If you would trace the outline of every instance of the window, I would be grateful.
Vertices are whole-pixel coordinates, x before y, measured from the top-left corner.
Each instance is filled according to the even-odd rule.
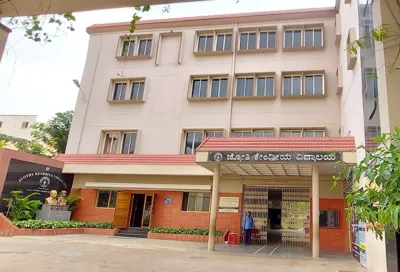
[[[308,95],[322,95],[323,93],[323,76],[321,75],[306,75],[305,78],[305,94]]]
[[[281,137],[301,137],[302,135],[302,131],[300,130],[282,130],[281,133]]]
[[[321,130],[304,130],[304,137],[324,137],[325,135],[325,131]]]
[[[321,211],[320,212],[319,221],[319,225],[320,227],[333,228],[339,228],[339,211],[337,210],[323,210]]]
[[[232,137],[273,137],[274,135],[274,131],[271,129],[246,129],[242,130],[233,130],[232,133]]]
[[[143,100],[144,84],[144,82],[132,82],[132,85],[130,99],[133,100]]]
[[[138,55],[150,55],[151,51],[152,40],[150,39],[141,39],[139,42],[139,46]]]
[[[365,69],[364,79],[365,85],[364,83],[365,88],[364,95],[368,98],[376,98],[378,94],[377,91],[377,78],[375,69]]]
[[[128,57],[149,56],[151,55],[152,41],[152,36],[150,35],[141,35],[139,36],[135,36],[128,38],[130,39],[123,38],[120,44],[121,48],[119,52],[119,57]]]
[[[284,47],[301,47],[302,45],[302,39],[301,30],[286,30],[285,33]]]
[[[194,79],[193,82],[192,90],[192,94],[191,97],[194,98],[205,97],[207,96],[207,92],[208,80],[206,79]]]
[[[0,123],[0,129],[2,126],[3,122],[1,120]]]
[[[212,51],[213,49],[213,35],[201,35],[200,37],[199,35],[198,46],[198,51],[201,52],[208,51]]]
[[[210,193],[184,192],[183,194],[182,207],[182,211],[199,211],[208,212],[210,208],[210,207],[211,194]]]
[[[216,51],[220,51],[231,50],[232,48],[232,34],[218,34],[217,36]]]
[[[368,126],[366,132],[366,136],[369,137],[373,137],[380,136],[381,132],[380,126]]]
[[[197,98],[227,98],[228,76],[206,76],[198,77],[194,76],[191,80],[190,92],[189,93],[189,98],[194,100]],[[208,83],[211,82],[211,84]]]
[[[248,50],[249,49],[256,49],[256,39],[257,33],[241,33],[240,36],[240,49]]]
[[[276,46],[276,32],[274,31],[271,31],[267,32],[260,32],[260,37],[259,48],[275,48]]]
[[[21,127],[23,129],[27,129],[29,126],[29,122],[22,122]]]
[[[137,136],[137,131],[115,131],[113,132],[103,132],[103,147],[101,152],[104,154],[134,154]]]
[[[123,140],[121,153],[124,154],[134,154],[136,139],[137,134],[135,133],[124,133],[123,136]]]
[[[284,76],[283,83],[283,95],[301,95],[301,76]]]
[[[121,101],[130,102],[128,101],[144,102],[143,97],[144,97],[145,83],[145,79],[129,79],[123,82],[119,81],[113,82],[112,87],[112,92],[110,95],[109,101]]]
[[[227,78],[214,78],[216,79],[212,79],[211,96],[212,97],[226,97],[227,95]]]
[[[305,46],[322,46],[322,29],[306,29],[305,32]]]
[[[184,148],[184,154],[195,154],[197,148],[205,138],[212,137],[222,137],[224,133],[220,130],[197,130],[195,131],[185,131]]]
[[[99,190],[97,200],[96,207],[101,208],[115,208],[117,193],[116,191],[107,191]]]
[[[237,78],[236,92],[236,96],[253,96],[253,86],[254,78],[250,77],[239,77],[241,78]]]
[[[113,100],[125,100],[126,91],[127,83],[120,83],[116,82],[115,84],[114,82],[114,89],[113,96]]]
[[[123,42],[122,50],[121,52],[121,56],[132,56],[134,55],[135,41],[133,40],[126,40],[124,41]]]
[[[257,96],[274,96],[274,78],[272,77],[258,77],[257,80]]]

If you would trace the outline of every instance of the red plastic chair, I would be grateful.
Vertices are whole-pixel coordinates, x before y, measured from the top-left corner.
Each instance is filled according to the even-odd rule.
[[[259,229],[253,229],[252,232],[252,236],[254,239],[258,239],[262,237],[261,236],[259,233]]]
[[[228,237],[227,244],[237,244],[237,233],[234,233],[232,232],[228,234]]]

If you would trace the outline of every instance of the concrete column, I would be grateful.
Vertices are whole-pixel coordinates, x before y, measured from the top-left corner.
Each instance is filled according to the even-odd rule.
[[[317,165],[313,165],[312,168],[312,230],[313,228],[312,235],[312,254],[313,258],[318,258],[319,256],[319,213],[320,215],[319,206],[319,166]]]
[[[211,207],[210,216],[209,236],[208,237],[208,251],[215,251],[215,241],[216,223],[216,219],[218,207],[219,182],[220,178],[220,164],[216,164],[214,168],[213,184],[212,189]]]

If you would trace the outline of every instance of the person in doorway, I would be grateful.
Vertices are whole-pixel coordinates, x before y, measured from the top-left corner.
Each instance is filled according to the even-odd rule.
[[[243,222],[243,226],[242,226],[244,237],[244,241],[245,245],[250,245],[251,243],[251,237],[252,231],[254,227],[254,220],[252,216],[250,211],[248,211],[246,216],[244,217]]]

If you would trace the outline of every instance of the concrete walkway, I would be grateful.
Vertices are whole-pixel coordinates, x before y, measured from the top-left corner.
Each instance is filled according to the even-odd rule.
[[[201,271],[235,271],[296,272],[301,271],[308,272],[312,271],[319,272],[365,272],[366,270],[350,257],[341,255],[333,255],[328,258],[311,259],[304,255],[295,256],[283,247],[282,252],[289,252],[289,255],[275,254],[280,249],[275,247],[218,245],[216,253],[209,253],[205,243],[112,237],[89,235],[60,235],[62,236],[31,237],[27,236],[5,237],[0,237],[0,257],[1,271],[11,272],[16,271],[127,271],[172,271],[176,272]]]

